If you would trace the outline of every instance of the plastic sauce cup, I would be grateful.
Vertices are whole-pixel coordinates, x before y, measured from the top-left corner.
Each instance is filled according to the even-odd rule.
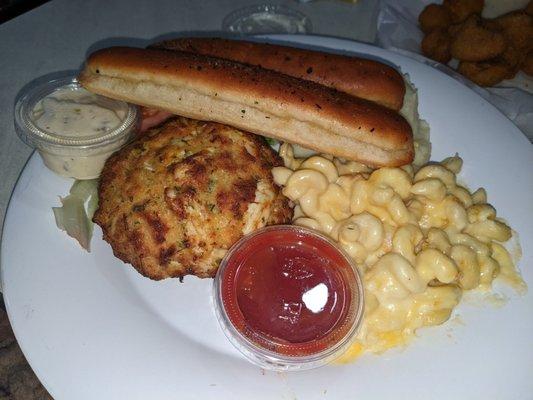
[[[337,244],[325,236],[310,229],[297,226],[282,225],[263,228],[242,238],[228,252],[222,261],[214,281],[214,301],[217,317],[224,332],[231,342],[246,358],[265,369],[280,370],[303,370],[321,366],[340,356],[352,342],[362,320],[364,302],[361,278],[353,261]]]

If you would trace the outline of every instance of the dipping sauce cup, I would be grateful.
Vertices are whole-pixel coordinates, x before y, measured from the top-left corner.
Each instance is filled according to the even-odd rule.
[[[33,85],[21,95],[15,106],[15,126],[18,136],[27,144],[37,149],[47,167],[60,176],[78,179],[92,179],[98,177],[108,157],[129,141],[137,131],[139,119],[139,112],[136,106],[124,102],[111,99],[88,92],[80,86],[75,77],[67,77]]]
[[[360,275],[351,258],[329,238],[308,228],[288,225],[282,225],[263,228],[242,238],[230,249],[221,263],[214,282],[214,301],[217,317],[224,332],[231,342],[246,358],[265,369],[280,370],[302,370],[321,366],[340,356],[352,342],[361,322],[363,311],[363,289]]]

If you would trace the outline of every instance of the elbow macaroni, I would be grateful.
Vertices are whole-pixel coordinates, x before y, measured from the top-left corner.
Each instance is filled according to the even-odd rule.
[[[363,276],[366,300],[364,320],[355,345],[358,349],[379,352],[403,342],[420,327],[441,324],[447,320],[460,300],[464,290],[489,287],[499,274],[519,288],[526,288],[508,252],[501,244],[511,238],[511,229],[497,218],[495,209],[488,204],[485,190],[481,188],[472,193],[457,183],[456,176],[462,168],[462,159],[457,156],[447,158],[440,163],[430,163],[415,171],[412,166],[372,170],[363,165],[326,156],[315,155],[306,159],[295,158],[290,144],[283,144],[279,150],[286,166],[273,168],[274,179],[287,197],[296,203],[294,223],[321,231],[336,240],[357,263]]]

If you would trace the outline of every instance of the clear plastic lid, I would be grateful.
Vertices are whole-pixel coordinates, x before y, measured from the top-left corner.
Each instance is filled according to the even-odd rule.
[[[69,76],[63,78],[55,79],[42,83],[33,85],[20,97],[15,106],[15,126],[18,136],[27,144],[40,150],[58,149],[64,147],[69,151],[76,153],[97,150],[102,147],[120,147],[135,131],[138,125],[139,117],[139,112],[137,107],[128,103],[111,99],[91,93],[82,88],[75,77]],[[91,134],[79,135],[66,134],[39,126],[38,121],[38,110],[42,100],[57,93],[67,93],[70,92],[77,94],[86,93],[94,103],[107,109],[114,110],[119,118],[119,122],[108,129],[96,131]]]
[[[307,16],[296,10],[282,5],[266,4],[249,6],[236,10],[225,17],[222,23],[222,29],[230,32],[244,34],[242,35],[251,34],[285,33],[292,34],[310,34],[312,31],[312,25],[310,20]]]

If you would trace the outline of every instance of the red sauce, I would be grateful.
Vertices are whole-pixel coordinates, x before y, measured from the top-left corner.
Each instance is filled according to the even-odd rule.
[[[302,356],[314,354],[331,347],[345,336],[352,326],[354,313],[359,301],[355,287],[357,278],[349,262],[342,253],[325,239],[304,230],[282,229],[266,230],[250,238],[234,251],[228,260],[221,279],[223,304],[230,321],[238,331],[259,346],[278,353],[294,356]]]

